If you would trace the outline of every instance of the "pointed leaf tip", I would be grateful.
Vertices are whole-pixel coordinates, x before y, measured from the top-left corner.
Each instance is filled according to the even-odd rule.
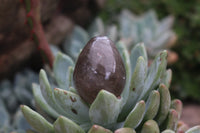
[[[25,105],[21,105],[20,107],[22,112],[24,115],[24,116],[28,122],[37,132],[48,133],[54,133],[53,125],[46,120],[39,114],[31,109],[27,106]]]
[[[56,133],[85,133],[83,129],[81,127],[71,120],[63,116],[60,116],[54,123],[53,125]]]

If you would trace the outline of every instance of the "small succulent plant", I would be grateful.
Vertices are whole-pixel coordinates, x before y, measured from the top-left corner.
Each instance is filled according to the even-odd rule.
[[[12,131],[18,131],[22,132],[24,129],[24,131],[30,127],[24,118],[19,108],[19,105],[23,103],[24,104],[28,104],[26,105],[32,106],[33,97],[32,94],[32,85],[30,85],[34,82],[37,82],[38,84],[38,75],[34,72],[28,69],[25,70],[20,72],[15,75],[13,82],[6,80],[1,81],[0,86],[0,119],[0,132],[2,133],[6,133]]]
[[[157,55],[149,68],[146,50],[143,44],[138,44],[132,48],[130,55],[124,44],[121,42],[116,43],[116,48],[107,37],[95,37],[84,47],[79,57],[73,59],[77,61],[76,65],[70,57],[61,53],[58,53],[53,64],[53,71],[52,73],[47,76],[46,72],[43,70],[40,71],[39,78],[40,85],[36,84],[33,84],[33,92],[36,105],[39,112],[34,111],[26,105],[21,105],[21,109],[26,119],[35,131],[31,130],[28,132],[49,133],[82,133],[86,132],[91,133],[112,133],[113,131],[116,133],[133,133],[138,132],[147,133],[157,133],[161,132],[166,133],[182,132],[191,133],[200,132],[200,126],[194,127],[188,130],[184,128],[184,123],[177,126],[182,110],[182,104],[180,100],[171,100],[170,94],[168,89],[170,85],[172,74],[171,70],[166,70],[167,60],[166,61],[167,51],[163,51],[157,54]],[[118,84],[123,86],[124,79],[125,83],[120,95],[113,93],[113,90],[118,89]],[[78,51],[76,45],[71,45],[70,47],[80,54],[80,48]],[[115,87],[109,87],[105,90],[104,89],[111,84]],[[49,79],[56,79],[49,82],[48,76],[51,78]],[[125,75],[122,71],[125,66]],[[115,54],[106,53],[113,51]],[[88,97],[91,93],[94,97]],[[119,52],[114,51],[117,48]],[[91,86],[96,85],[93,89]],[[96,87],[98,84],[101,88]],[[84,95],[80,94],[84,91]],[[114,73],[116,69],[117,74]]]
[[[177,39],[177,38],[176,34],[172,31],[171,27],[172,27],[174,19],[173,16],[169,16],[165,18],[160,21],[157,18],[156,13],[152,10],[148,11],[148,12],[141,16],[137,16],[131,13],[130,11],[126,10],[121,10],[123,11],[119,14],[118,19],[116,24],[105,25],[102,20],[101,18],[97,17],[89,27],[87,31],[79,27],[76,27],[73,32],[72,36],[66,39],[64,47],[66,53],[70,53],[72,49],[70,49],[71,45],[67,44],[72,43],[75,45],[81,45],[77,43],[81,43],[83,45],[92,37],[94,36],[105,35],[109,37],[113,42],[117,42],[119,40],[123,41],[126,45],[127,47],[131,49],[134,45],[140,42],[144,42],[147,52],[149,59],[153,59],[156,55],[159,52],[165,49],[168,49],[168,57],[168,63],[173,63],[178,59],[178,55],[174,52],[170,50],[169,49],[170,48],[174,45]],[[75,54],[69,55],[73,58],[75,58]],[[76,51],[76,53],[76,58],[78,55]],[[80,37],[81,33],[83,35]],[[116,26],[119,25],[118,27]],[[81,40],[80,42],[78,41]]]
[[[32,91],[32,83],[38,83],[39,81],[39,75],[33,71],[27,68],[24,70],[19,72],[14,76],[13,81],[11,80],[5,79],[0,82],[0,133],[7,133],[13,131],[11,132],[18,133],[25,133],[25,130],[29,129],[30,127],[28,123],[26,121],[19,107],[20,104],[25,104],[35,108]],[[51,50],[53,54],[54,55],[55,55],[60,51],[56,46],[50,45]]]
[[[132,47],[134,43],[135,44],[139,43],[140,42],[144,42],[145,45],[147,50],[148,55],[152,58],[153,57],[159,52],[164,49],[171,48],[175,42],[177,38],[176,34],[173,32],[171,28],[173,24],[174,19],[173,16],[169,16],[165,18],[160,21],[157,18],[156,14],[153,9],[147,12],[143,15],[141,16],[137,16],[127,10],[122,10],[122,11],[119,17],[120,33],[120,38],[124,39],[126,43],[129,47]]]

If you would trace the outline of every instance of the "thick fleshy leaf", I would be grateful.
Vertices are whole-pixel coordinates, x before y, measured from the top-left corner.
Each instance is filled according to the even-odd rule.
[[[125,127],[127,127],[135,129],[141,122],[144,116],[145,112],[145,102],[143,101],[139,101],[141,102],[138,102],[131,112],[130,112],[125,121],[124,126]]]
[[[172,130],[168,129],[163,131],[161,132],[163,133],[176,133]]]
[[[158,125],[156,122],[157,121],[151,120],[149,120],[145,122],[142,128],[141,133],[160,133]]]
[[[72,92],[56,88],[54,90],[54,94],[56,102],[68,113],[68,115],[72,116],[74,119],[80,123],[84,123],[89,122],[89,109],[88,107],[80,97],[80,96]]]
[[[111,124],[117,121],[117,118],[120,112],[122,107],[121,102],[122,100],[117,98],[115,95],[107,91],[103,90],[101,90],[98,94],[96,98],[92,104],[91,104],[89,112],[89,116],[92,122],[96,124],[102,125],[106,125]]]
[[[54,129],[52,124],[51,124],[46,120],[39,114],[31,109],[27,106],[23,105],[21,105],[21,109],[26,119],[29,123],[37,132],[46,133],[54,133]]]
[[[68,69],[68,73],[69,85],[69,90],[70,92],[70,87],[74,87],[73,79],[73,75],[74,67],[70,66]]]
[[[174,36],[174,32],[170,30],[169,30],[167,31],[166,31],[161,34],[157,37],[157,39],[152,42],[151,42],[150,46],[151,45],[150,47],[152,51],[151,50],[151,54],[156,55],[157,52],[161,52],[158,50],[165,49],[166,49],[167,46],[165,45],[169,43],[171,37]]]
[[[61,116],[50,106],[49,106],[43,97],[40,89],[40,86],[36,84],[34,84],[32,85],[33,91],[33,93],[35,101],[39,107],[49,115],[54,118],[58,118],[56,117]]]
[[[129,90],[128,99],[126,103],[123,108],[122,112],[120,114],[119,119],[120,121],[123,120],[132,109],[134,106],[138,101],[139,100],[137,100],[141,93],[144,87],[144,81],[146,77],[146,70],[147,68],[145,66],[145,62],[142,56],[141,55],[138,59],[135,69],[135,70],[132,76],[130,85]]]
[[[141,21],[143,21],[145,26],[147,27],[148,26],[151,30],[153,35],[154,34],[155,34],[157,26],[158,26],[158,21],[156,13],[154,10],[149,10],[149,11],[145,13],[142,19],[144,19]]]
[[[70,79],[69,79],[70,77],[68,76],[70,72],[69,69],[69,67],[74,67],[74,63],[72,59],[68,56],[64,54],[60,53],[58,53],[55,59],[53,66],[53,70],[55,77],[57,83],[60,89],[61,88],[67,90],[69,89]]]
[[[200,125],[196,126],[195,126],[186,131],[185,133],[200,133]]]
[[[171,98],[168,88],[163,84],[162,83],[159,87],[158,92],[159,90],[160,96],[160,105],[158,113],[155,119],[160,126],[162,123],[166,118],[170,108],[171,102]]]
[[[43,70],[41,70],[39,75],[40,87],[42,94],[46,102],[57,112],[59,113],[57,114],[66,115],[67,117],[68,113],[67,113],[56,103],[54,95],[51,87],[47,78],[46,72]]]
[[[131,73],[134,73],[137,61],[140,56],[142,56],[144,60],[145,66],[144,67],[146,68],[148,64],[148,59],[145,47],[143,43],[140,43],[138,44],[134,47],[133,48],[131,51],[130,57],[131,67]]]
[[[136,133],[134,129],[130,128],[121,128],[117,130],[113,133]]]
[[[171,108],[176,110],[178,114],[178,119],[180,119],[182,112],[183,108],[183,104],[182,104],[181,100],[177,99],[174,99],[171,103]]]
[[[143,119],[144,121],[152,119],[155,117],[158,111],[160,104],[160,95],[158,91],[155,90],[154,89],[147,100],[146,105],[146,109],[144,119]]]
[[[109,130],[102,127],[98,125],[93,125],[89,131],[87,132],[90,133],[111,133],[113,132]]]
[[[71,57],[72,57],[73,60],[76,60],[80,52],[88,41],[89,40],[89,36],[85,30],[78,26],[75,26],[75,27],[72,34],[66,39],[63,45],[65,46],[63,46],[65,53],[66,53]]]
[[[122,10],[122,12],[121,12],[119,17],[120,33],[120,38],[124,39],[122,40],[125,41],[129,48],[132,42],[134,38],[135,40],[137,37],[137,27],[138,26],[134,25],[134,19],[136,19],[136,17],[134,17],[134,16],[130,11],[126,10]]]
[[[142,94],[139,99],[146,99],[149,93],[154,89],[155,89],[156,86],[158,86],[161,80],[161,78],[164,74],[166,70],[167,62],[167,51],[163,51],[157,55],[151,65],[148,72],[147,78],[146,78],[144,87],[145,87],[142,93]]]
[[[115,25],[111,25],[107,27],[106,35],[114,42],[118,41],[117,40],[118,35],[117,26]]]
[[[176,131],[178,122],[178,112],[177,114],[176,110],[172,109],[170,109],[168,116],[164,124],[166,127],[166,129],[170,129]]]
[[[101,18],[97,17],[90,26],[88,30],[88,32],[91,38],[92,37],[101,35],[105,35],[105,33],[104,28],[105,30],[103,22]]]
[[[172,73],[171,69],[168,69],[165,73],[161,81],[161,83],[162,83],[168,88],[169,88],[171,83],[172,77]]]
[[[123,42],[120,41],[116,43],[116,46],[123,60],[125,66],[126,72],[126,84],[123,91],[121,95],[123,102],[122,101],[123,105],[122,106],[125,104],[128,98],[129,91],[130,77],[131,76],[130,73],[131,73],[130,66],[130,60],[128,52]]]
[[[172,16],[169,16],[165,17],[165,18],[161,20],[156,32],[156,35],[159,35],[168,30],[172,27],[174,21],[174,17]]]
[[[60,116],[54,123],[53,125],[56,133],[85,133],[83,129],[78,125],[71,120],[63,116]]]

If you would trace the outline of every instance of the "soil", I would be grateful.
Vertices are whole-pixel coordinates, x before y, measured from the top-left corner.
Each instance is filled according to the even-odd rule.
[[[200,125],[200,104],[196,104],[192,103],[188,104],[189,103],[183,105],[183,110],[181,118],[182,122],[183,120],[185,124],[186,123],[189,127],[192,127],[196,125]]]

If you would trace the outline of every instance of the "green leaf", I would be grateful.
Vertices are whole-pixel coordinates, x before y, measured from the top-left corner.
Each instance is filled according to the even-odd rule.
[[[125,66],[126,72],[126,84],[123,91],[121,95],[123,102],[122,100],[123,105],[125,104],[128,98],[129,91],[130,77],[131,76],[130,73],[131,73],[130,66],[130,58],[127,50],[123,42],[120,41],[116,43],[116,46],[119,51],[120,54],[123,60]]]
[[[21,105],[21,108],[22,112],[24,115],[26,119],[29,123],[37,132],[46,133],[54,133],[53,125],[51,124],[47,121],[39,114],[31,109],[27,106],[23,105]]]
[[[104,28],[105,30],[103,22],[101,18],[97,17],[90,26],[88,30],[88,32],[91,38],[92,37],[101,35],[105,35],[105,33]]]
[[[200,125],[196,126],[195,126],[186,131],[185,133],[199,133],[200,131]]]
[[[145,122],[142,128],[141,133],[160,133],[158,125],[154,120],[149,120]]]
[[[170,30],[170,29],[172,26],[174,21],[174,17],[172,16],[168,16],[166,17],[161,20],[156,32],[156,35],[159,35],[168,30]]]
[[[89,131],[87,132],[90,133],[111,133],[113,132],[109,130],[102,127],[98,125],[93,125]]]
[[[136,39],[137,37],[137,32],[136,28],[137,30],[136,24],[135,26],[133,22],[134,20],[135,19],[136,19],[130,11],[126,10],[122,10],[122,12],[121,12],[119,17],[120,33],[120,38],[124,40],[128,46],[129,48],[130,46],[133,41],[133,39]]]
[[[161,83],[162,83],[168,88],[169,88],[171,83],[172,77],[172,73],[171,69],[168,69],[165,73],[161,81]]]
[[[51,87],[47,78],[46,72],[44,70],[40,70],[39,78],[40,84],[40,88],[43,96],[46,102],[59,114],[63,115],[68,116],[68,113],[67,113],[56,103],[54,95]]]
[[[54,90],[54,94],[56,102],[69,114],[67,115],[72,117],[70,118],[72,118],[76,121],[78,122],[76,123],[85,123],[90,121],[89,118],[89,109],[87,105],[85,103],[80,97],[80,96],[76,94],[69,91],[64,90],[56,88]]]
[[[178,112],[177,114],[176,110],[172,109],[170,109],[168,116],[166,120],[166,122],[164,122],[164,124],[166,127],[166,129],[170,129],[176,131],[178,122]]]
[[[147,67],[148,63],[148,59],[145,47],[143,43],[139,43],[134,47],[133,48],[131,51],[130,57],[131,67],[131,73],[134,73],[137,62],[139,57],[142,56],[144,60],[145,66],[142,67],[148,68]]]
[[[176,36],[174,32],[170,30],[169,30],[167,31],[166,31],[158,36],[157,35],[157,39],[156,39],[152,42],[151,47],[150,47],[152,51],[151,50],[151,55],[155,55],[159,52],[164,49],[166,49],[167,45],[172,42],[170,42],[171,40],[169,39],[174,38],[176,37],[174,36]]]
[[[106,30],[107,28],[106,32],[106,35],[114,42],[116,42],[118,38],[118,35],[117,26],[113,24],[114,25],[111,25],[107,26]]]
[[[142,20],[145,24],[145,26],[150,28],[153,35],[154,34],[155,34],[157,26],[158,26],[158,21],[156,13],[154,10],[148,10],[150,11],[146,12],[142,18],[144,20]]]
[[[90,107],[89,114],[89,116],[92,122],[96,124],[102,125],[106,125],[111,124],[117,121],[117,118],[120,112],[122,107],[121,103],[121,99],[119,99],[113,94],[107,91],[103,90],[101,90],[98,94],[96,98]]]
[[[36,84],[32,84],[33,92],[34,97],[35,101],[39,107],[49,115],[54,118],[56,118],[61,114],[59,114],[50,106],[48,104],[43,97],[40,89],[40,86]]]
[[[71,57],[72,57],[73,60],[76,60],[78,57],[81,50],[85,46],[89,39],[89,36],[86,31],[82,28],[78,26],[75,26],[75,27],[72,34],[70,34],[72,35],[68,37],[63,44],[63,46],[65,53]]]
[[[145,103],[142,99],[142,101],[138,102],[131,112],[130,112],[125,121],[124,126],[125,127],[133,128],[134,129],[140,124],[143,119],[145,112]]]
[[[142,94],[139,99],[146,99],[149,93],[157,86],[158,86],[161,80],[161,78],[164,74],[166,70],[167,62],[167,58],[166,60],[167,55],[167,51],[163,51],[157,55],[152,63],[148,72],[147,78],[146,78],[144,87],[145,87],[142,93]]]
[[[130,128],[121,128],[117,130],[113,133],[136,133],[134,129]]]
[[[70,92],[70,87],[74,87],[73,78],[74,67],[70,66],[68,69],[68,74],[69,86],[69,90]]]
[[[149,120],[154,118],[156,115],[158,111],[160,104],[160,95],[158,91],[155,90],[154,89],[147,100],[146,104],[146,108],[145,115],[143,121]]]
[[[161,132],[163,133],[175,133],[173,130],[167,129],[163,131]]]
[[[128,99],[126,103],[123,108],[122,112],[120,114],[119,119],[120,121],[123,120],[132,109],[137,102],[138,102],[138,98],[140,95],[144,87],[144,81],[146,77],[146,70],[147,68],[145,66],[145,62],[142,56],[141,55],[138,59],[135,69],[135,70],[132,76],[130,85],[129,90]]]
[[[180,119],[182,112],[183,108],[183,104],[182,104],[181,100],[177,99],[174,99],[171,103],[171,108],[176,110],[176,111],[178,114],[178,119]]]
[[[70,77],[68,76],[70,72],[69,69],[69,67],[74,67],[74,63],[72,59],[68,56],[59,52],[56,57],[53,65],[53,70],[55,77],[57,83],[60,89],[61,88],[67,90],[69,89],[70,79]]]
[[[65,117],[61,116],[54,122],[54,123],[53,125],[56,133],[85,133],[83,129],[75,123],[69,119]]]
[[[160,96],[160,105],[158,113],[155,119],[160,126],[162,123],[166,118],[169,111],[171,102],[171,98],[168,88],[163,84],[162,83],[159,87],[158,92],[159,90]]]

